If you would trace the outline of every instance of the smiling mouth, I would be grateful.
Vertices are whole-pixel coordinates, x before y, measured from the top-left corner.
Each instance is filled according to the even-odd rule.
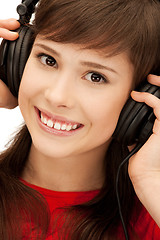
[[[48,116],[44,113],[39,110],[38,109],[39,115],[39,116],[41,123],[52,129],[53,129],[64,132],[69,132],[74,131],[82,127],[83,127],[83,125],[78,123],[67,122],[58,120],[53,118],[53,119]]]

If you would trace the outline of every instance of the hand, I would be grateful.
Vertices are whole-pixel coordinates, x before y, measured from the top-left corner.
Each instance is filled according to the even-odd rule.
[[[148,106],[152,107],[156,118],[153,128],[153,133],[148,140],[142,147],[129,161],[129,170],[128,168],[130,178],[132,182],[137,195],[140,200],[147,209],[159,226],[160,226],[160,203],[159,205],[160,199],[160,99],[156,97],[149,93],[142,92],[138,92],[132,91],[131,95],[134,100],[140,102],[145,102]],[[150,75],[149,74],[148,79],[150,83],[155,85],[160,86],[160,76]]]
[[[5,39],[13,41],[14,40],[18,38],[18,33],[10,30],[14,30],[20,27],[20,23],[15,19],[11,18],[11,19],[4,20],[0,20],[0,37]]]
[[[14,30],[20,27],[20,26],[19,22],[14,19],[10,19],[6,20],[0,20],[0,37],[11,41],[16,40],[18,37],[18,33],[12,31],[10,30]],[[6,85],[0,80],[0,107],[5,108],[13,108],[17,106],[18,105],[18,101],[17,100],[11,93]]]

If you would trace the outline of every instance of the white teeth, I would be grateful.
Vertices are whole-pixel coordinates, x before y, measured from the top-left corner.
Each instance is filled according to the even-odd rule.
[[[41,113],[41,121],[44,122],[44,119]]]
[[[78,125],[76,124],[73,125],[69,124],[69,125],[62,123],[64,124],[58,123],[60,122],[56,122],[54,123],[50,118],[49,120],[41,114],[41,119],[42,123],[43,123],[49,127],[53,128],[57,130],[59,130],[68,131],[77,129]]]
[[[60,130],[61,128],[61,127],[60,123],[58,123],[56,122],[54,126],[54,129]]]
[[[66,130],[67,126],[66,124],[62,124],[61,129],[62,130]]]
[[[70,131],[72,128],[71,124],[70,126],[69,124],[66,129],[66,131]]]
[[[47,124],[47,119],[44,117],[43,116],[41,113],[41,121],[45,124]]]
[[[47,124],[47,120],[48,119],[44,118],[43,119],[44,124]]]
[[[73,131],[74,130],[78,127],[76,123],[75,125],[72,126]]]
[[[52,128],[54,124],[52,120],[48,120],[47,122],[47,126],[51,127]]]

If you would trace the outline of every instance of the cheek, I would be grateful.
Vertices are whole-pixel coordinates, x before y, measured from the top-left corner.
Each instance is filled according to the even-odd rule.
[[[102,138],[107,138],[111,137],[116,127],[120,113],[128,97],[128,91],[126,94],[122,96],[122,94],[118,93],[115,96],[115,93],[109,94],[104,97],[100,97],[98,100],[97,97],[94,101],[92,98],[92,107],[88,105],[87,107],[88,111],[88,117],[90,120],[90,122],[92,129],[97,136],[101,133]]]
[[[28,85],[25,83],[25,79],[24,75],[23,75],[20,85],[19,89],[18,100],[19,105],[20,109],[21,109],[21,108],[25,102],[25,99],[29,98],[28,97],[28,93],[30,93],[30,89]]]
[[[18,101],[21,112],[23,116],[24,117],[26,110],[30,101],[35,94],[36,85],[39,86],[36,83],[35,73],[31,66],[30,66],[27,64],[24,71],[21,81],[19,89],[18,97]]]
[[[35,95],[35,94],[38,90],[39,92],[40,86],[41,88],[39,78],[39,74],[33,66],[32,62],[30,61],[28,61],[24,70],[24,71],[20,85],[19,92],[19,97],[18,95],[19,104],[22,100],[30,98]]]

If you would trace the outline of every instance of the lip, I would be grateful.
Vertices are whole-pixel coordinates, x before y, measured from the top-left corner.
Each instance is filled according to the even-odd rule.
[[[45,110],[35,107],[34,106],[39,126],[45,131],[49,133],[54,134],[60,136],[70,136],[77,133],[78,131],[84,127],[84,125],[80,123],[72,121],[73,120],[68,120],[67,118],[59,116],[53,115]],[[47,125],[43,124],[40,118],[40,112],[44,112],[42,113],[46,115],[46,116],[54,121],[62,123],[71,124],[77,124],[79,127],[77,129],[68,131],[59,130],[52,128],[48,127]]]

